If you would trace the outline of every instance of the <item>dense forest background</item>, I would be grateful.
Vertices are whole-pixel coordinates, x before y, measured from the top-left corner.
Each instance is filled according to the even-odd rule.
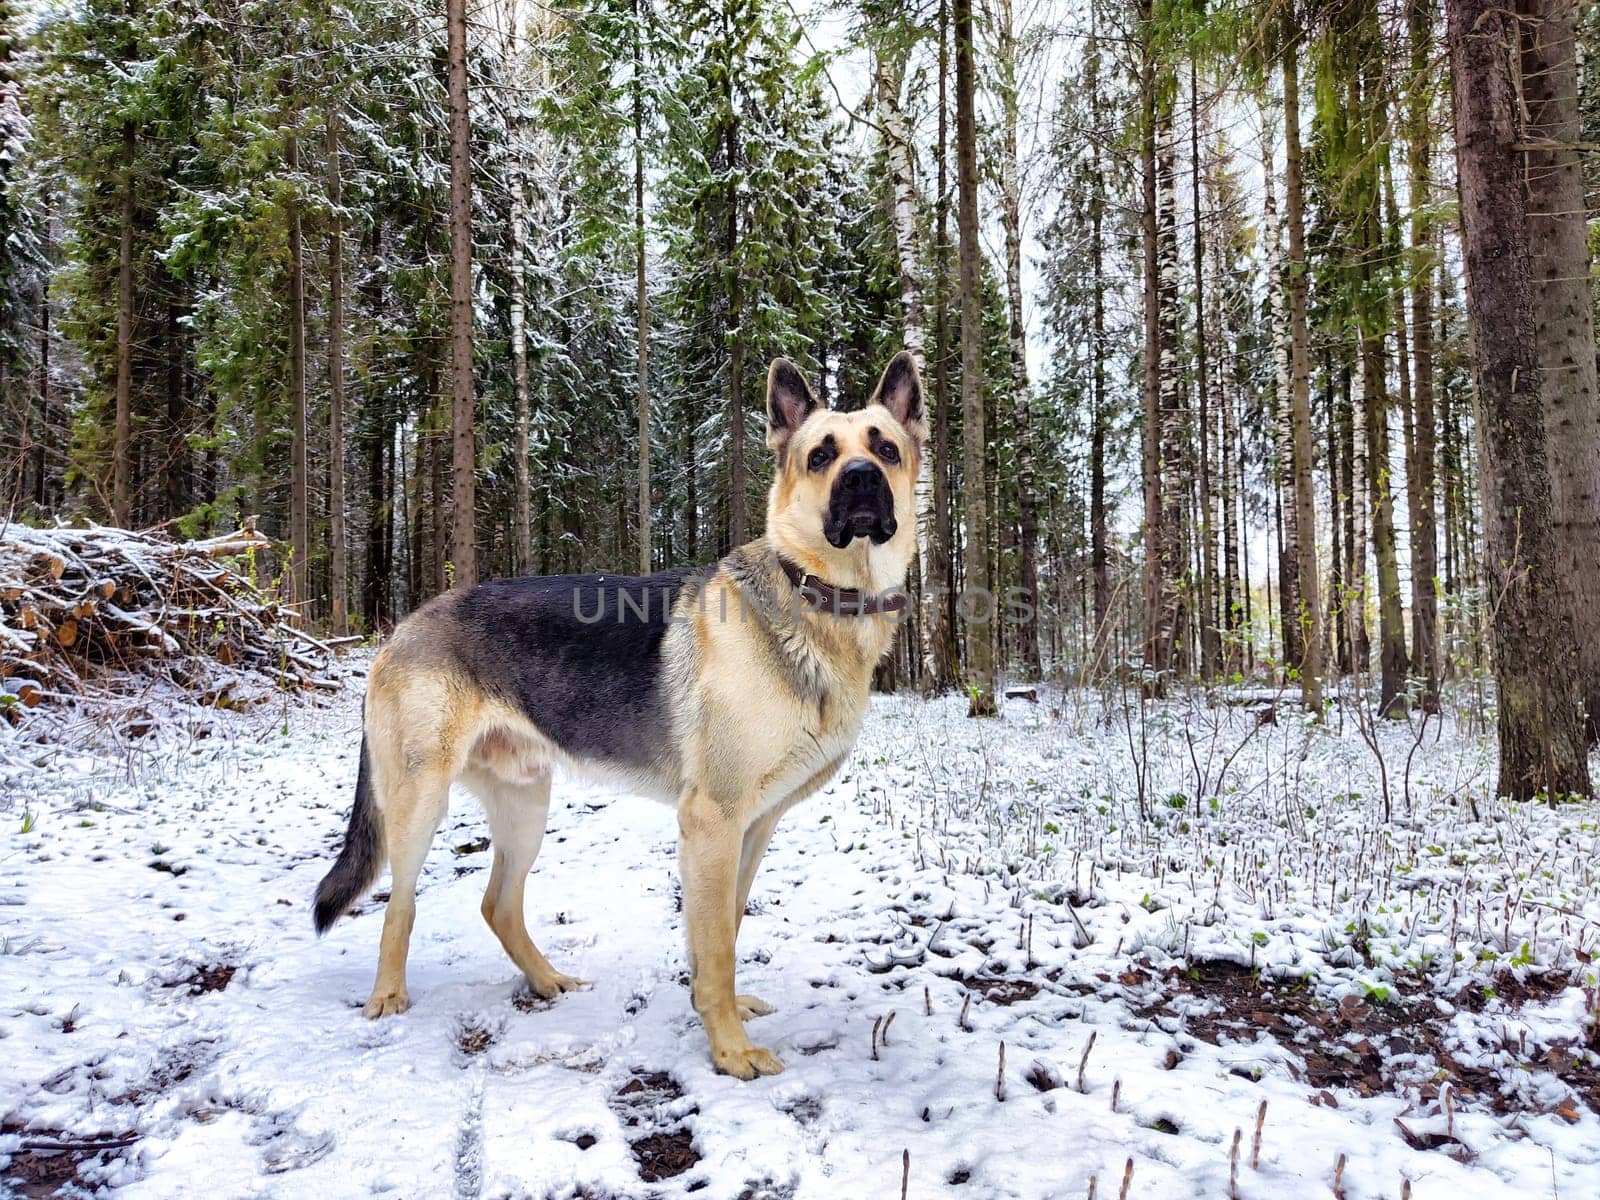
[[[1504,792],[1589,790],[1585,758],[1600,701],[1600,446],[1589,229],[1597,109],[1592,6],[1417,0],[1069,0],[1014,9],[1011,0],[868,0],[801,13],[782,0],[167,0],[0,1],[0,501],[13,521],[83,518],[200,536],[254,517],[281,544],[276,581],[310,620],[335,632],[384,630],[430,595],[476,577],[708,561],[761,530],[764,376],[773,354],[796,358],[829,403],[860,404],[892,351],[906,345],[924,361],[935,442],[921,490],[915,612],[882,683],[969,688],[983,712],[999,675],[1096,677],[1134,667],[1152,694],[1178,679],[1278,678],[1320,707],[1328,680],[1369,694],[1379,714],[1434,707],[1447,681],[1497,675]],[[1033,601],[991,625],[963,618],[959,588],[1018,589]]]

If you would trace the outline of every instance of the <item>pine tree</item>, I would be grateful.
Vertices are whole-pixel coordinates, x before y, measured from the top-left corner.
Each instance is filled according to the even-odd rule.
[[[1535,270],[1521,150],[1521,119],[1507,46],[1519,44],[1515,15],[1480,0],[1446,0],[1454,92],[1455,126],[1470,315],[1474,325],[1475,376],[1482,413],[1486,565],[1496,598],[1492,619],[1498,689],[1499,765],[1496,793],[1518,800],[1590,793],[1584,701],[1576,636],[1566,599],[1556,578],[1558,563],[1549,460],[1540,391],[1541,367],[1536,337]]]

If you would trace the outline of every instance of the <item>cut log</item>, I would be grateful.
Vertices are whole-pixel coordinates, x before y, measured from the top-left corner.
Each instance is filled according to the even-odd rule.
[[[360,639],[321,640],[297,626],[291,610],[251,582],[256,570],[236,570],[239,557],[270,552],[272,544],[248,523],[239,531],[194,542],[176,542],[159,533],[136,533],[102,526],[40,530],[12,523],[0,535],[0,671],[8,694],[22,702],[8,704],[6,717],[16,724],[19,708],[46,708],[123,694],[136,701],[147,687],[145,677],[160,676],[205,704],[207,695],[232,708],[270,694],[270,688],[325,690],[339,685],[334,651]],[[242,674],[259,679],[259,686],[235,686]],[[27,685],[26,700],[11,682]]]

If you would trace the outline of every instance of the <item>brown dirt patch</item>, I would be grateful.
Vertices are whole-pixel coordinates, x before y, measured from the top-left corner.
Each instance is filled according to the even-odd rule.
[[[194,996],[223,991],[228,987],[239,968],[232,965],[219,964],[199,967],[193,974],[173,986],[187,985],[189,995]]]
[[[638,1136],[630,1136],[630,1145],[637,1163],[641,1180],[652,1183],[677,1177],[691,1170],[700,1160],[691,1132],[682,1121],[697,1110],[691,1106],[686,1112],[679,1111],[685,1097],[681,1087],[670,1075],[663,1072],[648,1072],[634,1076],[617,1091],[612,1106],[625,1126],[638,1132]]]
[[[60,1131],[26,1131],[15,1125],[0,1126],[0,1133],[19,1135],[23,1144],[0,1173],[0,1181],[6,1193],[30,1200],[54,1196],[64,1187],[77,1181],[80,1165],[104,1157],[113,1157],[138,1142],[137,1134],[112,1135],[83,1139]]]
[[[1460,1061],[1452,1050],[1448,1019],[1437,1012],[1428,989],[1415,980],[1398,980],[1386,1001],[1347,996],[1337,1005],[1319,997],[1308,984],[1269,980],[1234,962],[1210,961],[1167,972],[1165,997],[1141,1009],[1140,1016],[1182,1015],[1186,1032],[1207,1043],[1254,1042],[1263,1032],[1301,1060],[1295,1074],[1327,1103],[1337,1104],[1330,1089],[1348,1089],[1364,1097],[1416,1088],[1424,1100],[1436,1100],[1443,1085],[1452,1086],[1459,1102],[1476,1102],[1502,1116],[1521,1109],[1515,1097],[1505,1092],[1502,1073]],[[1550,1111],[1576,1121],[1576,1103],[1600,1113],[1600,1057],[1593,1048],[1566,1042],[1538,1044],[1528,1039],[1502,1047],[1518,1060],[1513,1070],[1548,1070],[1572,1090],[1573,1098]],[[1559,994],[1569,983],[1564,977],[1534,976],[1518,981],[1507,974],[1496,982],[1495,995],[1513,1008]]]

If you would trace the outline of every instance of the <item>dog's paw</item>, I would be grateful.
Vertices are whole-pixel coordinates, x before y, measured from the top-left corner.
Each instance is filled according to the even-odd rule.
[[[548,1001],[563,993],[579,990],[590,986],[587,981],[551,970],[548,974],[542,974],[537,977],[528,976],[529,985],[537,996]]]
[[[746,1021],[758,1017],[768,1015],[774,1011],[774,1007],[759,997],[752,995],[737,995],[735,1001],[740,1019]]]
[[[769,1051],[761,1047],[746,1046],[724,1050],[714,1050],[712,1056],[716,1071],[747,1081],[761,1075],[775,1075],[781,1073],[784,1067],[781,1061]]]
[[[375,989],[364,1007],[364,1016],[370,1019],[375,1019],[405,1012],[409,1007],[409,998],[406,990],[403,986],[399,988]]]

